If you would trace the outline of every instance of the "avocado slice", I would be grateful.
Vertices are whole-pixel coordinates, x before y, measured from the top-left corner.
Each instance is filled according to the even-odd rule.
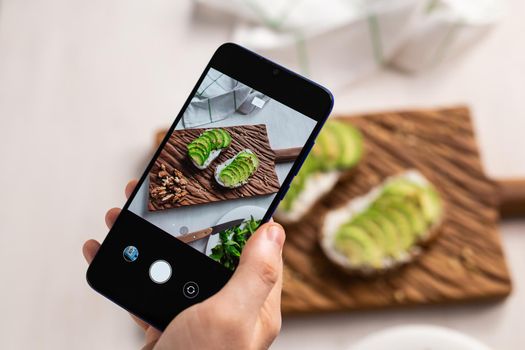
[[[428,228],[426,221],[421,209],[417,205],[418,203],[413,202],[410,198],[406,198],[396,195],[382,195],[374,204],[375,207],[382,208],[388,206],[392,207],[402,212],[409,221],[411,225],[413,232],[416,237],[420,236],[426,232]]]
[[[254,167],[254,172],[259,166],[259,160],[257,156],[253,153],[248,153],[250,157],[250,159]]]
[[[214,141],[214,137],[210,136],[210,134],[205,132],[199,137],[199,139],[204,140],[209,144],[210,150],[210,151],[216,149],[216,145]]]
[[[231,141],[231,137],[229,133],[222,129],[208,129],[187,145],[188,155],[199,168],[204,165],[210,157],[210,154],[214,151],[218,151],[230,145]]]
[[[369,265],[375,267],[379,267],[381,264],[381,256],[380,251],[373,239],[369,236],[365,230],[359,227],[351,225],[341,227],[339,231],[336,234],[334,242],[334,248],[346,257],[353,264],[364,266]]]
[[[216,171],[216,177],[227,187],[234,187],[245,183],[256,170],[259,163],[257,156],[249,150],[238,152],[234,159],[228,161],[227,165],[223,167],[219,167]],[[227,180],[224,175],[227,175]],[[220,172],[217,174],[220,168]]]
[[[227,171],[222,171],[220,175],[219,174],[220,179],[225,185],[229,187],[233,185],[235,183],[235,179],[233,174],[230,172],[226,170]]]
[[[443,214],[443,205],[439,193],[433,188],[427,185],[421,193],[419,198],[421,207],[425,218],[428,223],[433,224],[437,222],[441,218]]]
[[[338,136],[341,144],[341,153],[338,162],[339,167],[347,168],[351,167],[357,164],[361,158],[363,153],[363,138],[360,132],[354,127],[348,123],[338,122],[339,126],[334,129]]]
[[[386,219],[393,223],[396,229],[398,235],[398,239],[400,243],[402,250],[406,251],[414,242],[412,228],[407,218],[399,211],[389,207],[381,209],[381,211]]]
[[[257,169],[259,165],[259,161],[256,155],[253,153],[247,152],[246,151],[239,153],[237,156],[238,159],[245,159],[251,166],[253,170],[251,171],[253,172]]]
[[[217,149],[219,148],[218,146],[219,144],[217,138],[216,133],[211,130],[206,130],[202,135],[202,137],[205,137],[209,139],[212,145],[213,149]]]
[[[221,175],[224,174],[225,174],[231,177],[231,179],[233,182],[235,184],[239,182],[239,174],[233,167],[229,166],[227,166],[221,171]]]
[[[204,159],[203,160],[202,163],[198,163],[199,165],[203,165],[205,163],[209,156],[209,153],[206,149],[205,151],[202,145],[197,145],[199,146],[194,145],[193,147],[189,148],[188,149],[188,155],[193,155],[198,154],[200,158]]]
[[[188,151],[193,150],[199,150],[207,159],[207,157],[209,153],[206,147],[201,143],[190,143],[187,148],[188,148]]]
[[[422,211],[416,207],[413,203],[409,202],[401,203],[401,202],[396,205],[396,209],[402,212],[409,221],[412,227],[413,232],[416,238],[416,239],[422,235],[428,230],[428,226],[423,215]]]
[[[211,133],[214,135],[216,144],[218,148],[222,148],[222,145],[224,141],[224,137],[222,131],[221,133],[220,129],[211,129],[210,132]]]
[[[424,186],[417,184],[406,179],[396,179],[385,186],[383,193],[386,194],[396,194],[410,197],[417,202],[419,206],[421,206],[426,221],[432,223],[438,220],[442,216],[443,206],[439,194],[431,184]]]
[[[397,178],[388,182],[385,186],[383,190],[383,194],[395,195],[399,195],[405,197],[417,197],[422,189],[422,187],[418,184],[405,178]]]
[[[241,161],[245,164],[250,168],[250,175],[251,175],[257,170],[259,163],[259,161],[257,157],[253,155],[254,156],[250,155],[249,156],[245,158],[241,158],[240,162]]]
[[[316,169],[320,169],[320,166],[317,164],[320,164],[323,158],[323,150],[320,144],[319,140],[322,134],[322,130],[321,132],[316,140],[314,145],[311,150],[310,153],[305,161],[305,163],[309,161],[318,165],[314,168]],[[302,167],[301,170],[302,172]]]
[[[199,143],[205,146],[209,151],[221,149],[229,146],[231,142],[231,136],[226,130],[222,129],[208,129],[202,133],[199,137],[192,141],[190,144],[195,143]]]
[[[249,173],[245,173],[243,168],[239,165],[239,162],[234,160],[228,167],[228,169],[229,169],[235,174],[237,182],[242,182],[249,177]]]
[[[321,168],[320,165],[325,159],[325,153],[324,149],[326,133],[327,127],[330,123],[330,121],[327,121],[324,126],[321,130],[305,162],[312,162],[312,164],[316,164],[315,169],[318,170]],[[330,131],[327,132],[330,133]]]
[[[202,166],[205,162],[206,158],[207,159],[199,149],[190,149],[188,152],[188,154],[193,161],[200,166]]]
[[[217,129],[222,135],[222,144],[220,148],[224,148],[228,147],[231,143],[231,139],[232,140],[230,135],[226,130],[222,129]]]
[[[223,173],[229,174],[234,185],[245,182],[252,174],[253,170],[250,159],[241,157],[237,157],[221,171],[221,175]]]
[[[194,162],[200,166],[204,165],[209,155],[209,152],[205,151],[202,146],[203,145],[192,145],[194,146],[188,148],[188,155],[192,158]]]
[[[331,120],[327,122],[321,132],[311,153],[311,158],[314,159],[318,166],[318,169],[326,171],[336,168],[348,168],[354,166],[361,159],[363,151],[363,139],[361,134],[356,128],[349,124],[344,122]]]
[[[245,178],[247,178],[252,175],[252,172],[253,170],[251,162],[248,162],[243,159],[239,159],[237,163],[237,164],[242,170]]]
[[[317,138],[316,145],[319,145],[320,151],[319,158],[318,156],[319,165],[322,170],[330,170],[337,166],[337,162],[341,151],[341,145],[339,142],[334,130],[335,126],[333,122],[331,123],[327,123]]]
[[[238,184],[240,181],[240,173],[236,168],[236,167],[231,164],[230,164],[223,169],[220,174],[221,180],[223,175],[227,175],[230,179],[230,182],[227,184],[228,186]]]
[[[389,220],[380,212],[372,208],[370,208],[362,215],[379,226],[383,232],[389,255],[396,258],[400,256],[403,250],[402,246],[402,242],[398,239],[398,232],[396,226]]]
[[[330,167],[335,167],[339,168],[341,166],[344,159],[345,148],[347,147],[346,142],[346,131],[342,122],[333,121],[327,125],[327,129],[330,133],[330,137],[331,143],[324,143],[325,151],[329,151],[329,163],[326,165]]]
[[[369,235],[375,242],[380,249],[382,256],[394,256],[396,250],[395,243],[395,236],[388,236],[378,223],[372,220],[365,212],[352,220],[351,225],[359,227],[366,231]]]
[[[212,144],[210,140],[206,137],[202,137],[202,136],[192,141],[192,144],[197,145],[202,145],[208,154],[209,153],[210,153],[212,149]]]

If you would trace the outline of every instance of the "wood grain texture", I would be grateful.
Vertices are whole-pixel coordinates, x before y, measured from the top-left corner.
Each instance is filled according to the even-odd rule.
[[[344,122],[350,122],[359,128],[365,136],[366,156],[360,165],[341,179],[335,188],[318,203],[301,223],[286,226],[287,238],[284,251],[285,269],[282,309],[285,314],[299,314],[426,304],[452,303],[505,297],[511,292],[511,282],[496,225],[498,218],[498,199],[497,186],[484,175],[468,109],[458,108],[383,113],[341,118]],[[446,205],[446,214],[438,236],[415,261],[393,272],[372,278],[352,277],[338,270],[323,254],[318,243],[319,230],[327,212],[368,191],[388,177],[410,168],[417,168],[435,185],[442,195]]]
[[[193,165],[187,155],[187,145],[201,134],[205,129],[187,129],[174,131],[156,161],[149,174],[150,188],[161,185],[157,176],[162,163],[170,173],[175,168],[182,172],[189,182],[186,188],[188,193],[182,200],[176,203],[166,203],[161,205],[149,199],[148,209],[153,211],[173,208],[248,197],[267,195],[278,192],[279,184],[274,165],[275,155],[270,146],[265,124],[224,127],[232,137],[232,141],[229,147],[221,152],[208,168],[200,170]],[[214,177],[214,171],[218,165],[231,158],[244,149],[250,149],[259,157],[260,165],[247,184],[234,189],[227,189],[217,184]]]

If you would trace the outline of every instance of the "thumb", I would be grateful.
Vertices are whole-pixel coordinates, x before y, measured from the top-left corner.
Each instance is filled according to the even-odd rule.
[[[242,253],[239,265],[236,271],[230,280],[220,292],[216,296],[231,305],[238,305],[247,309],[246,311],[258,310],[265,301],[274,286],[279,280],[282,271],[282,249],[285,239],[285,232],[281,225],[271,222],[260,227],[252,236],[248,241]]]

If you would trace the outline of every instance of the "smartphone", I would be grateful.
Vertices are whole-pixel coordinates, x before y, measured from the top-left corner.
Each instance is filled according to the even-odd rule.
[[[269,220],[313,145],[315,139],[333,106],[333,97],[327,89],[238,45],[227,43],[217,49],[161,143],[87,271],[87,281],[96,291],[156,328],[163,330],[177,314],[194,304],[204,300],[220,290],[233,274],[245,243],[258,226]]]

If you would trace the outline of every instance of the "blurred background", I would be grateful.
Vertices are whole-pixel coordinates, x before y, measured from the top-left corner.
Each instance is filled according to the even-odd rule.
[[[525,178],[525,118],[522,107],[525,88],[525,46],[520,36],[525,30],[525,3],[519,0],[497,1],[394,0],[386,1],[317,1],[123,0],[32,0],[0,0],[0,181],[0,308],[2,349],[133,349],[142,346],[142,337],[126,313],[90,289],[85,280],[86,265],[81,253],[82,243],[89,238],[103,239],[107,232],[103,217],[108,208],[124,204],[123,187],[129,179],[139,175],[152,153],[155,132],[170,125],[215,49],[224,41],[234,41],[247,46],[326,85],[335,95],[334,115],[347,115],[403,109],[469,105],[485,174],[490,178]],[[525,223],[524,219],[500,220],[498,226],[513,292],[494,301],[479,301],[441,306],[396,307],[389,310],[328,312],[285,316],[282,332],[272,349],[349,349],[365,336],[388,327],[409,324],[427,324],[449,327],[477,339],[495,349],[519,349],[525,338],[520,328],[525,305]]]

